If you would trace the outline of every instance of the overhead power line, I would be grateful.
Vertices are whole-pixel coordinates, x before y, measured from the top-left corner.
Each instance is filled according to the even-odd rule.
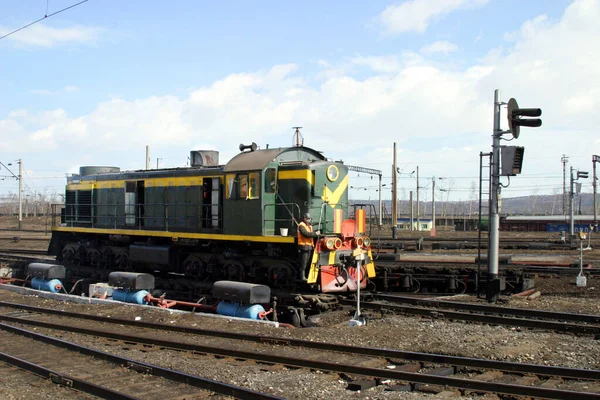
[[[63,12],[67,10],[75,7],[88,1],[90,0],[84,0],[77,3],[50,14],[49,15],[47,14],[43,17],[26,25],[19,28],[0,37],[0,40],[5,38],[13,34],[29,27],[35,24],[48,18]]]

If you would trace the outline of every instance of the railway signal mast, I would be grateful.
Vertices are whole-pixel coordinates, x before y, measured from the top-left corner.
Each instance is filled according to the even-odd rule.
[[[540,117],[543,111],[538,108],[519,108],[517,101],[512,97],[507,104],[500,100],[500,90],[496,89],[494,93],[494,118],[493,135],[492,156],[490,172],[491,178],[491,187],[489,199],[489,234],[488,257],[488,271],[486,291],[486,300],[491,303],[495,303],[498,299],[503,283],[498,276],[499,236],[499,214],[500,176],[515,176],[521,173],[524,151],[524,147],[516,146],[499,146],[503,134],[511,134],[515,140],[519,137],[521,126],[530,127],[538,127],[542,125],[541,119],[532,117]],[[500,117],[502,105],[507,105],[507,114],[509,130],[503,131],[500,126]]]
[[[598,231],[597,209],[597,203],[596,199],[597,193],[597,185],[596,164],[598,162],[600,162],[600,156],[596,155],[592,155],[593,171],[593,196],[594,218],[594,230]]]
[[[570,210],[570,240],[572,241],[575,233],[574,230],[574,206],[573,201],[575,193],[579,194],[581,190],[580,189],[580,183],[574,183],[581,178],[586,179],[589,177],[589,173],[584,171],[577,171],[575,177],[573,173],[575,168],[571,167],[570,170],[570,206],[569,204]]]

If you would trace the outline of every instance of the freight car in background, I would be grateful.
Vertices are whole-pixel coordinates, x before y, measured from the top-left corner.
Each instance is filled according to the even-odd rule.
[[[570,228],[569,216],[558,215],[552,216],[503,216],[500,220],[500,231],[526,232],[569,232]],[[575,232],[589,232],[593,230],[594,224],[594,215],[574,215],[574,228]]]
[[[187,291],[192,299],[205,286],[219,280],[237,281],[262,284],[290,293],[294,290],[303,289],[319,293],[335,293],[352,292],[357,289],[357,265],[361,266],[361,287],[366,287],[367,279],[376,276],[366,229],[364,208],[354,210],[355,219],[348,218],[348,169],[342,162],[329,160],[316,150],[299,145],[293,147],[259,149],[255,143],[248,146],[240,145],[240,153],[223,165],[218,165],[218,152],[191,152],[191,167],[149,170],[123,171],[116,167],[81,167],[79,174],[68,177],[60,224],[54,226],[48,252],[67,265],[84,266],[97,278],[107,271],[151,272],[158,277],[177,276],[180,291]],[[297,225],[306,211],[313,216],[314,231],[320,230],[307,282],[297,280],[298,262]]]

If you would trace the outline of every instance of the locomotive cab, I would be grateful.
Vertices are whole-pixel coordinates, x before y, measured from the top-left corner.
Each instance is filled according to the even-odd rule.
[[[302,213],[320,209],[320,203],[313,202],[315,174],[311,169],[316,161],[326,160],[321,153],[306,147],[263,149],[258,150],[255,146],[245,146],[241,145],[239,149],[250,149],[239,154],[224,166],[225,180],[224,233],[240,235],[270,236],[279,235],[284,228],[291,234],[295,234],[296,226],[295,221],[299,221]]]

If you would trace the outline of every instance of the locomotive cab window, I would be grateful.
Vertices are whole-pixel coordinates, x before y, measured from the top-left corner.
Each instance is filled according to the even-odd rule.
[[[249,174],[248,185],[248,196],[246,196],[250,199],[258,199],[260,196],[260,173],[258,172],[254,172]]]
[[[240,199],[244,199],[248,198],[248,175],[243,174],[245,175],[238,175],[238,180],[239,194],[238,198]]]
[[[234,196],[235,189],[234,191],[235,185],[235,175],[233,174],[228,174],[226,177],[227,183],[226,190],[227,188],[226,194],[226,198],[228,199],[232,199],[236,196]]]
[[[265,173],[265,181],[264,192],[267,193],[274,193],[276,189],[276,169],[274,168],[268,168]]]

